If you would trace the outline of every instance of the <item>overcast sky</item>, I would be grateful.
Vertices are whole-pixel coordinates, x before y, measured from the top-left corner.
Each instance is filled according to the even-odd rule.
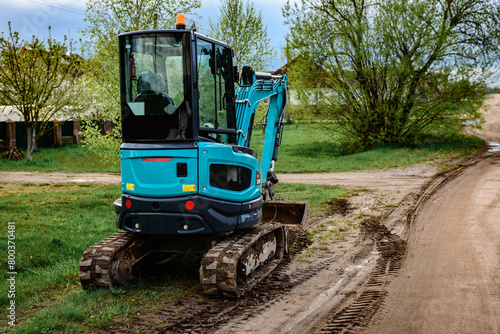
[[[78,40],[82,35],[78,32],[84,28],[85,0],[0,0],[0,32],[8,32],[8,22],[11,22],[13,30],[18,31],[23,38],[30,39],[32,35],[43,37],[48,35],[48,25],[52,30],[52,37],[61,41],[64,35],[69,36],[74,40]],[[284,37],[289,29],[283,25],[282,8],[287,0],[253,0],[254,6],[258,11],[262,10],[264,23],[267,27],[272,47],[281,52],[284,45]],[[201,22],[196,22],[199,32],[206,34],[209,28],[208,17],[213,21],[217,19],[220,8],[220,0],[202,0],[202,7],[197,13],[204,18]],[[276,70],[285,63],[280,54],[268,70]],[[188,25],[192,20],[187,17]]]
[[[52,29],[52,37],[61,41],[64,35],[69,36],[74,40],[78,40],[82,35],[78,32],[84,28],[85,0],[0,0],[0,32],[8,32],[8,21],[12,22],[13,30],[18,31],[23,38],[30,39],[33,34],[42,37],[47,36],[49,24]],[[284,38],[289,28],[283,25],[282,8],[287,0],[253,0],[255,8],[262,11],[264,23],[267,27],[272,46],[280,53],[268,69],[274,71],[286,63],[281,54],[282,49],[285,43]],[[202,0],[202,7],[197,13],[204,18],[197,23],[198,30],[206,35],[209,27],[208,18],[216,21],[220,10],[220,0]],[[492,86],[500,87],[500,79],[496,78]],[[190,24],[191,20],[188,16],[187,23]],[[80,46],[76,45],[77,51]]]

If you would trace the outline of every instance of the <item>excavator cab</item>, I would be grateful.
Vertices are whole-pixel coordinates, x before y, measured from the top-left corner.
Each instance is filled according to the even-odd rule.
[[[232,62],[232,49],[228,46],[195,33],[191,30],[165,30],[136,32],[120,35],[121,73],[121,99],[124,142],[158,142],[201,141],[205,140],[232,144],[236,143],[236,128],[233,67]]]

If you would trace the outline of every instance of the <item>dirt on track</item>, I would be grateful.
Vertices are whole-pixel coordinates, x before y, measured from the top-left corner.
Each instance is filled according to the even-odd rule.
[[[135,316],[126,323],[116,324],[99,333],[364,333],[500,333],[500,155],[494,151],[456,162],[457,169],[439,173],[435,165],[428,163],[385,171],[299,175],[287,174],[279,175],[280,182],[296,182],[345,186],[355,190],[353,196],[341,203],[332,201],[332,212],[313,217],[305,228],[315,235],[315,242],[286,261],[270,279],[258,286],[243,300],[236,301],[212,299],[199,296],[182,299],[166,305],[153,314]],[[119,183],[121,179],[116,175],[49,173],[0,173],[0,183],[92,182]],[[494,95],[487,102],[490,106],[486,115],[485,131],[477,134],[489,142],[500,142],[500,95]],[[299,241],[303,242],[303,231],[295,231]]]

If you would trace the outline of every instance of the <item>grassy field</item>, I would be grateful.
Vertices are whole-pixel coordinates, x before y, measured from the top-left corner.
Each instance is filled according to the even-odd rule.
[[[288,173],[335,172],[374,169],[386,169],[396,167],[408,166],[419,162],[443,159],[453,156],[470,154],[482,146],[483,142],[476,138],[457,137],[449,140],[437,140],[411,145],[387,145],[364,151],[351,154],[343,154],[343,147],[330,136],[311,125],[286,125],[276,167],[277,173]],[[96,155],[83,145],[70,145],[60,148],[42,148],[34,154],[33,161],[9,161],[0,159],[0,170],[14,170],[56,172],[120,172],[118,163],[114,166],[103,164]],[[258,128],[253,131],[252,146],[258,153],[260,158],[264,139],[262,129]]]
[[[119,185],[55,184],[39,184],[9,185],[0,181],[0,234],[6,237],[0,239],[0,263],[4,269],[0,273],[0,332],[27,333],[88,333],[116,322],[126,323],[132,319],[131,315],[156,309],[166,302],[180,297],[199,293],[202,289],[198,282],[199,257],[189,257],[170,264],[165,273],[137,279],[134,283],[124,288],[96,291],[83,291],[79,283],[78,270],[81,255],[87,247],[116,232],[112,202],[121,195]],[[382,169],[405,166],[424,161],[445,159],[452,156],[469,154],[481,147],[482,141],[474,139],[459,138],[448,141],[438,141],[412,146],[386,146],[349,155],[343,155],[339,144],[313,127],[287,125],[277,165],[277,172],[315,172],[348,171],[364,169]],[[0,160],[0,170],[9,170],[83,172],[119,172],[119,168],[105,165],[83,145],[72,145],[61,148],[43,149],[34,154],[34,162]],[[279,184],[275,188],[280,199],[309,201],[311,214],[329,210],[328,200],[350,195],[351,191],[344,188],[298,184]],[[7,308],[11,299],[7,294],[9,290],[8,257],[8,234],[15,225],[16,277],[16,328],[7,328]],[[254,148],[259,152],[262,146],[263,138],[261,129],[255,129],[254,134]]]
[[[408,145],[384,145],[376,148],[345,155],[343,146],[328,134],[323,132],[321,128],[310,125],[286,125],[276,167],[277,173],[306,173],[329,172],[339,172],[361,170],[384,169],[407,166],[426,161],[438,160],[461,155],[469,155],[479,149],[484,144],[479,138],[457,137],[452,139],[428,141],[423,143]],[[256,129],[252,138],[252,147],[260,154],[263,143],[262,129]]]
[[[16,328],[8,329],[6,321],[6,312],[10,299],[6,293],[9,289],[7,270],[2,270],[0,285],[0,315],[4,332],[23,333],[84,333],[105,327],[114,322],[127,322],[131,315],[156,309],[162,304],[179,297],[201,292],[198,277],[199,257],[185,258],[169,265],[165,274],[139,279],[129,286],[117,289],[94,291],[84,291],[79,284],[78,271],[81,255],[88,246],[116,232],[112,202],[122,194],[118,185],[45,184],[37,185],[28,184],[15,186],[3,184],[0,205],[1,218],[0,233],[7,237],[9,222],[15,222],[16,269]],[[278,196],[285,200],[309,200],[312,213],[329,209],[326,200],[346,195],[348,191],[344,188],[296,184],[281,184],[276,187]],[[7,238],[0,238],[0,263],[7,264]]]
[[[63,147],[55,148],[41,148],[33,154],[33,161],[30,162],[26,160],[16,161],[12,161],[0,159],[0,170],[11,171],[28,171],[51,172],[71,172],[75,173],[92,172],[111,172],[120,173],[119,162],[114,166],[109,165],[102,162],[97,155],[92,152],[84,145],[75,145],[71,144]],[[119,158],[117,153],[117,160]]]

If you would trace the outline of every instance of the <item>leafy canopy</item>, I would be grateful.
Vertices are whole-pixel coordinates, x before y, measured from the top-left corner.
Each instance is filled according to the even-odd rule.
[[[245,4],[242,0],[222,0],[219,17],[217,22],[212,22],[209,18],[209,23],[210,27],[209,36],[224,42],[229,42],[234,51],[235,57],[235,62],[239,70],[245,65],[250,66],[258,71],[263,71],[274,60],[276,53],[274,49],[270,45],[270,38],[268,38],[267,27],[263,24],[262,11],[256,12],[253,4],[247,0]]]
[[[3,103],[13,106],[23,117],[27,128],[28,148],[27,157],[31,162],[33,153],[36,149],[36,139],[48,131],[48,122],[55,118],[76,112],[78,108],[75,82],[78,76],[78,69],[82,59],[71,52],[71,42],[65,38],[63,42],[59,42],[51,38],[49,29],[49,37],[44,39],[34,36],[30,41],[21,39],[18,32],[12,30],[9,22],[9,34],[0,34],[0,93]]]
[[[165,1],[153,0],[89,0],[87,4],[86,14],[84,20],[88,25],[83,32],[85,39],[82,52],[89,60],[89,70],[96,82],[97,95],[102,97],[100,103],[101,112],[103,117],[113,118],[120,116],[119,83],[119,75],[118,66],[119,62],[118,45],[118,34],[132,31],[159,29],[170,29],[174,27],[176,14],[180,13],[189,14],[201,6],[201,0],[169,0]]]
[[[121,130],[120,115],[120,92],[118,34],[132,31],[158,29],[170,29],[174,28],[176,15],[182,12],[187,16],[202,6],[200,0],[88,0],[85,18],[88,27],[83,31],[86,41],[83,45],[83,53],[89,59],[87,72],[92,82],[88,85],[91,89],[87,93],[87,100],[93,103],[89,117],[95,120],[105,119],[114,121],[116,125],[112,133],[102,135],[97,126],[90,122],[83,130],[84,136],[91,149],[108,162],[118,161],[120,140],[118,138]]]
[[[499,16],[500,11],[498,1],[488,0],[412,0],[390,1],[360,0],[303,0],[293,5],[288,2],[283,10],[290,32],[287,38],[287,56],[291,63],[290,81],[298,93],[303,105],[312,117],[322,117],[331,121],[323,123],[343,133],[349,141],[366,148],[381,143],[410,141],[421,136],[436,124],[446,127],[455,127],[465,119],[478,119],[477,104],[482,101],[481,85],[487,77],[487,72],[481,70],[493,65],[498,58]]]

